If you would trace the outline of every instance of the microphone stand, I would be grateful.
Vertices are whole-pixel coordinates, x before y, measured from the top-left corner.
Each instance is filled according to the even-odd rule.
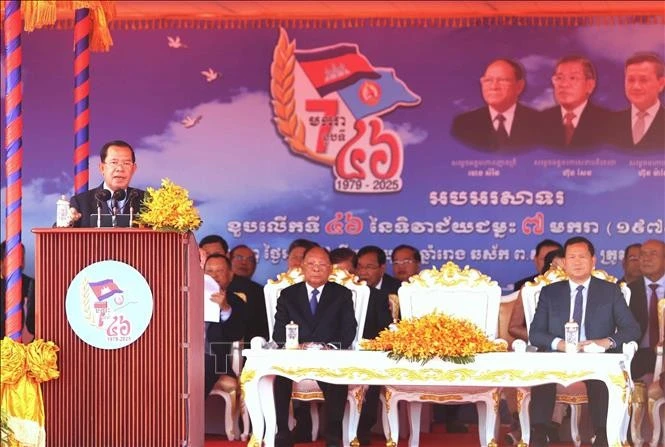
[[[116,215],[118,211],[118,201],[115,199],[113,199],[112,208],[112,226],[113,228],[117,227]]]
[[[97,200],[97,228],[101,228],[101,201],[99,200]]]

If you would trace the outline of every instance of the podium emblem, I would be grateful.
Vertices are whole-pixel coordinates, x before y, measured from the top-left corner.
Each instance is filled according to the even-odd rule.
[[[102,349],[116,349],[124,347],[134,342],[145,332],[152,318],[153,306],[152,292],[145,278],[135,269],[129,265],[118,261],[102,261],[87,266],[78,273],[69,285],[65,303],[67,319],[71,328],[81,340],[90,345]]]

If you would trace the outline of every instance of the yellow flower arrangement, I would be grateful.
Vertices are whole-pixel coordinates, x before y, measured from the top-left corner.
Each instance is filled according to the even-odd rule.
[[[506,343],[496,343],[488,338],[481,329],[469,321],[444,314],[432,313],[422,317],[399,321],[393,329],[383,330],[375,339],[361,341],[361,347],[366,350],[387,351],[390,358],[397,360],[404,358],[411,361],[417,361],[423,364],[434,358],[438,358],[455,363],[462,364],[473,362],[475,354],[490,352],[502,352],[507,350]]]
[[[142,206],[140,214],[137,219],[138,224],[151,227],[155,230],[185,232],[195,230],[199,228],[202,222],[200,216],[191,199],[187,190],[166,178],[161,180],[161,186],[158,190],[148,186]]]

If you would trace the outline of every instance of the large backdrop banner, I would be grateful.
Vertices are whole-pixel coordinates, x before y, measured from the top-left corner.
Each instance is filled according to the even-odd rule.
[[[138,166],[132,186],[158,186],[163,177],[186,187],[200,209],[204,223],[196,238],[218,232],[233,246],[242,243],[254,248],[259,260],[256,280],[262,281],[286,269],[286,248],[294,238],[306,237],[328,247],[377,245],[387,250],[404,243],[420,248],[424,267],[439,266],[449,260],[481,270],[504,286],[533,271],[533,249],[544,237],[562,241],[576,234],[588,237],[597,247],[597,266],[619,276],[623,247],[650,238],[663,238],[665,209],[665,117],[662,105],[643,118],[630,117],[630,104],[662,96],[663,80],[651,82],[644,63],[637,64],[638,72],[625,74],[625,61],[636,53],[652,52],[662,59],[665,52],[663,24],[620,24],[585,26],[374,27],[323,29],[196,29],[114,30],[112,52],[92,55],[90,107],[91,188],[100,183],[98,149],[108,140],[123,139],[135,146]],[[41,30],[23,36],[24,125],[23,230],[28,253],[26,269],[30,274],[33,239],[28,229],[52,225],[59,194],[73,194],[73,40],[71,31]]]

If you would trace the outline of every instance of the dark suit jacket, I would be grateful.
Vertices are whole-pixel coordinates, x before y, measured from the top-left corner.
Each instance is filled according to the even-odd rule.
[[[639,151],[651,151],[665,153],[665,108],[661,106],[648,129],[641,140],[635,146],[632,139],[632,128],[631,109],[613,113],[613,123],[610,130],[613,132],[612,137],[612,144],[620,148],[633,149]]]
[[[241,293],[246,296],[247,322],[244,338],[245,342],[251,342],[252,337],[259,336],[268,339],[269,334],[264,292],[263,287],[257,283],[241,276],[234,275],[232,280],[228,287],[229,291]]]
[[[276,343],[284,344],[285,340],[285,327],[292,321],[299,325],[299,343],[309,342],[332,343],[343,348],[350,347],[355,337],[357,325],[355,317],[351,291],[345,287],[333,282],[327,282],[324,286],[319,301],[316,314],[312,316],[305,282],[301,282],[283,289],[277,301],[273,337]]]
[[[638,344],[647,332],[649,323],[648,314],[647,293],[643,277],[640,278],[630,283],[629,288],[631,291],[631,298],[629,307],[640,327],[640,337],[636,340]],[[653,373],[656,359],[655,351],[650,348],[639,348],[631,363],[631,372],[634,379],[637,379],[647,373]]]
[[[103,184],[100,184],[98,187],[76,195],[70,199],[70,206],[77,209],[81,214],[81,218],[72,225],[75,227],[93,227],[96,225],[90,219],[90,214],[97,214],[97,201],[94,196],[98,191],[103,189]],[[127,215],[132,205],[135,214],[139,214],[140,206],[144,198],[145,191],[136,188],[128,187],[126,192],[128,198],[125,202],[122,213]],[[107,202],[101,202],[101,210],[102,214],[111,214]],[[133,190],[139,194],[130,205],[129,197]]]
[[[584,324],[586,336],[588,340],[612,337],[618,346],[615,352],[620,352],[624,343],[638,340],[640,333],[639,326],[629,309],[618,285],[592,277],[589,286]],[[564,326],[569,319],[570,313],[570,286],[568,281],[559,281],[542,288],[534,318],[530,326],[529,341],[541,351],[551,351],[551,344],[555,337],[564,338]]]
[[[390,311],[388,301],[388,294],[376,288],[370,287],[370,293],[366,318],[362,336],[366,339],[372,339],[376,337],[380,331],[387,328],[393,320]]]
[[[227,289],[227,300],[232,309],[231,316],[225,322],[213,323],[208,323],[206,334],[208,343],[211,343],[211,348],[217,360],[217,375],[222,373],[234,376],[231,366],[230,359],[231,348],[230,344],[234,341],[242,340],[245,333],[247,321],[247,310],[244,301]],[[225,364],[221,362],[226,362],[226,370],[221,370],[219,366]]]
[[[455,138],[469,146],[488,152],[507,152],[535,146],[538,142],[539,131],[537,127],[539,123],[539,112],[533,109],[518,103],[516,109],[508,141],[503,147],[496,138],[497,133],[494,128],[488,106],[482,107],[459,115],[454,119],[451,132]]]
[[[388,274],[383,274],[382,281],[380,290],[384,292],[389,295],[390,294],[398,294],[398,291],[401,286],[402,282],[392,276]]]
[[[612,116],[610,111],[606,109],[595,105],[589,101],[581,114],[569,145],[565,145],[565,134],[560,105],[544,110],[541,114],[541,121],[539,128],[542,134],[542,143],[546,146],[556,148],[569,150],[574,149],[592,149],[599,148],[608,143],[611,139],[608,128],[611,124],[612,120]]]

